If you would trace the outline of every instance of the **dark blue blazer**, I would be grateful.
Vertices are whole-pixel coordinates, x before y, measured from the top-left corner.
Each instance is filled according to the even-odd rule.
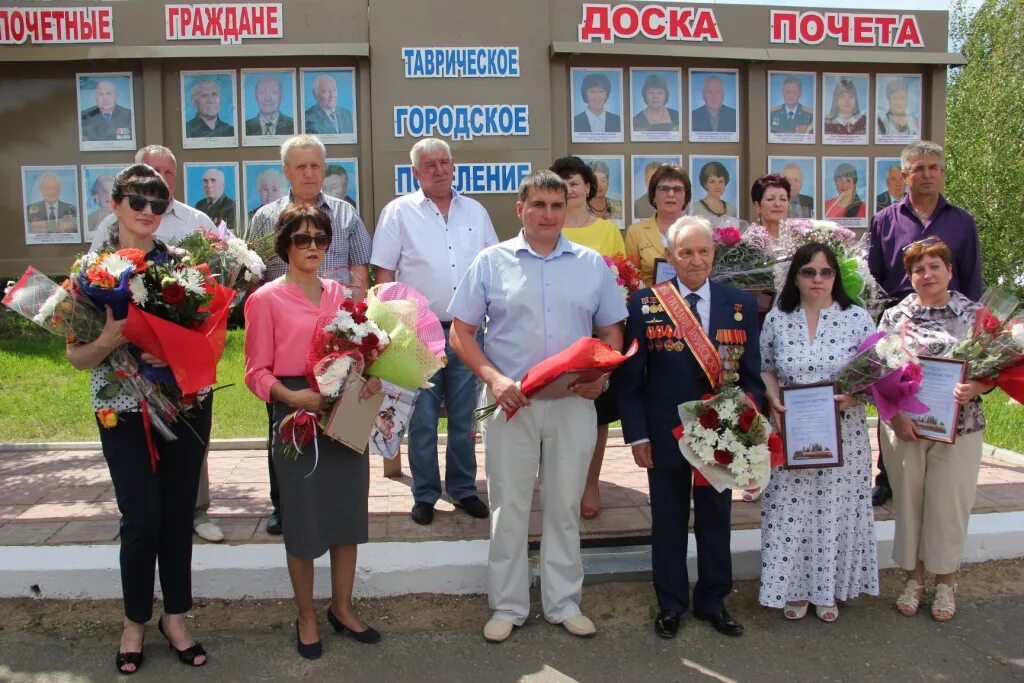
[[[706,105],[702,106],[693,110],[691,121],[692,130],[696,132],[712,132],[712,127],[710,114]],[[736,110],[726,105],[722,105],[719,111],[718,119],[719,127],[719,132],[737,132]]]
[[[620,367],[616,375],[619,391],[619,404],[624,440],[629,443],[646,438],[650,439],[655,468],[680,467],[685,461],[671,432],[681,423],[677,407],[685,402],[699,399],[702,395],[711,391],[711,384],[687,345],[680,351],[657,350],[647,336],[648,327],[673,326],[666,312],[643,314],[641,298],[655,297],[651,288],[634,292],[629,301],[625,340],[627,347],[635,338],[639,343],[639,352]],[[714,345],[718,346],[715,336],[718,329],[745,329],[747,338],[744,354],[741,358],[739,386],[746,392],[752,393],[758,406],[763,404],[764,387],[761,377],[761,359],[759,345],[758,305],[752,294],[711,281],[711,312],[708,335]],[[737,305],[743,320],[736,321]],[[671,283],[678,288],[678,281],[674,278]]]

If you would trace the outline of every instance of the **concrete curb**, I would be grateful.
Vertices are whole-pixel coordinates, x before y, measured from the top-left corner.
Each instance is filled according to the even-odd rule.
[[[488,540],[372,543],[360,547],[355,594],[364,597],[380,597],[414,593],[473,594],[486,593]],[[92,546],[39,546],[3,548],[5,569],[0,575],[0,597],[27,597],[104,599],[120,597],[119,545]],[[203,544],[193,547],[193,586],[196,597],[225,598],[287,598],[292,596],[282,547],[276,543],[220,546]],[[972,515],[963,560],[968,563],[1024,556],[1024,511]],[[586,551],[587,582],[650,576],[650,546],[640,546],[627,549],[598,549]],[[756,579],[761,572],[760,529],[734,530],[731,541],[735,579]],[[876,522],[879,561],[882,568],[894,567],[891,557],[894,522]],[[329,597],[329,563],[326,555],[315,562],[317,597]],[[696,575],[696,547],[691,533],[688,562],[692,577]]]

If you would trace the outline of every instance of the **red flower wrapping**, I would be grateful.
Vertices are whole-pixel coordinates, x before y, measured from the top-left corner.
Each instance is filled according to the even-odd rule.
[[[749,432],[758,414],[753,408],[748,408],[741,412],[738,418],[738,425],[743,432]]]
[[[781,436],[777,433],[773,433],[769,436],[767,444],[770,455],[770,466],[773,468],[780,466],[783,462],[783,442]]]
[[[709,408],[700,414],[699,421],[700,425],[706,429],[713,430],[717,430],[720,425],[720,421],[718,413],[713,408]]]
[[[161,295],[164,302],[170,305],[177,305],[183,302],[186,297],[186,290],[182,285],[175,283],[171,283],[164,288]]]

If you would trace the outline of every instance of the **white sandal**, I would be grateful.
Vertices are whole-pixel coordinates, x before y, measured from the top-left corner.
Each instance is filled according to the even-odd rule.
[[[834,604],[829,606],[815,606],[815,612],[817,617],[822,621],[826,623],[833,623],[838,619],[839,613],[837,605]]]
[[[896,600],[896,605],[899,612],[905,616],[914,616],[917,612],[919,608],[920,602],[923,596],[924,586],[913,579],[908,579],[906,583],[903,591]]]
[[[804,618],[807,613],[809,605],[809,601],[804,601],[801,606],[794,602],[786,602],[783,612],[784,617],[789,620],[799,620]]]
[[[956,586],[939,583],[935,585],[935,594],[931,609],[931,614],[933,619],[940,622],[946,622],[951,620],[955,616],[956,608],[955,600]]]

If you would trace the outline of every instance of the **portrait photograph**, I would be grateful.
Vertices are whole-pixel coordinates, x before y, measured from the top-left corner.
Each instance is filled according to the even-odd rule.
[[[79,116],[79,151],[135,150],[136,146],[133,89],[133,75],[129,72],[76,74],[76,85]]]
[[[344,200],[359,213],[359,191],[358,158],[337,158],[335,159],[327,159],[323,187],[323,193]]]
[[[357,142],[357,132],[355,76],[354,68],[301,68],[301,92],[302,132],[317,135],[324,144],[352,144]]]
[[[242,146],[278,146],[288,138],[298,133],[296,113],[296,73],[294,69],[241,69],[241,99],[244,124],[242,131]]]
[[[875,157],[873,161],[874,167],[874,193],[873,214],[901,201],[906,192],[905,184],[901,171],[900,157]]]
[[[738,113],[739,108],[738,69],[689,69],[689,142],[739,142]]]
[[[877,74],[875,78],[876,101],[875,118],[875,144],[885,144],[903,145],[921,140],[922,90],[922,76],[913,74]]]
[[[871,112],[869,93],[869,78],[867,74],[850,74],[824,73],[822,83],[822,144],[868,144],[868,118]]]
[[[631,142],[682,141],[680,117],[681,105],[681,70],[677,68],[630,68],[630,95],[632,116],[630,134]]]
[[[239,183],[237,163],[209,162],[186,162],[184,166],[185,203],[204,213],[218,226],[222,221],[234,234],[239,234]]]
[[[623,70],[619,68],[600,69],[575,67],[570,69],[571,137],[573,143],[620,143],[624,141],[623,126],[624,109],[623,84]]]
[[[810,72],[768,71],[768,143],[815,144],[816,105],[816,75]]]
[[[631,160],[631,193],[632,215],[630,223],[653,217],[655,213],[655,207],[649,202],[648,189],[652,176],[659,166],[666,164],[682,165],[682,155],[632,155]]]
[[[597,187],[595,195],[588,204],[590,210],[596,217],[609,220],[617,224],[621,229],[625,229],[624,198],[624,156],[594,156],[580,155],[580,159],[584,161],[593,172],[597,180]]]
[[[182,131],[183,147],[187,149],[238,147],[236,92],[236,71],[181,71]]]
[[[247,228],[258,209],[283,197],[287,196],[290,189],[290,184],[282,171],[282,165],[280,161],[243,161],[245,224]]]
[[[79,243],[81,239],[77,169],[74,165],[61,166],[21,166],[25,230],[25,242],[29,245]]]
[[[832,221],[844,227],[853,228],[866,228],[868,224],[868,212],[867,208],[869,183],[868,172],[868,159],[864,157],[822,157],[822,184],[824,201],[822,215],[823,219]]]
[[[735,156],[703,155],[690,155],[689,170],[693,195],[688,214],[706,218],[714,228],[735,227],[745,227],[745,223],[739,220],[739,203],[740,199],[739,186],[739,158]]]
[[[106,164],[102,165],[81,165],[81,184],[82,192],[81,215],[85,217],[82,242],[91,243],[96,230],[102,221],[112,213],[110,202],[111,194],[114,178],[128,164]]]
[[[811,219],[816,217],[817,197],[817,158],[811,157],[768,156],[768,172],[782,175],[790,184],[789,218],[796,218]]]

